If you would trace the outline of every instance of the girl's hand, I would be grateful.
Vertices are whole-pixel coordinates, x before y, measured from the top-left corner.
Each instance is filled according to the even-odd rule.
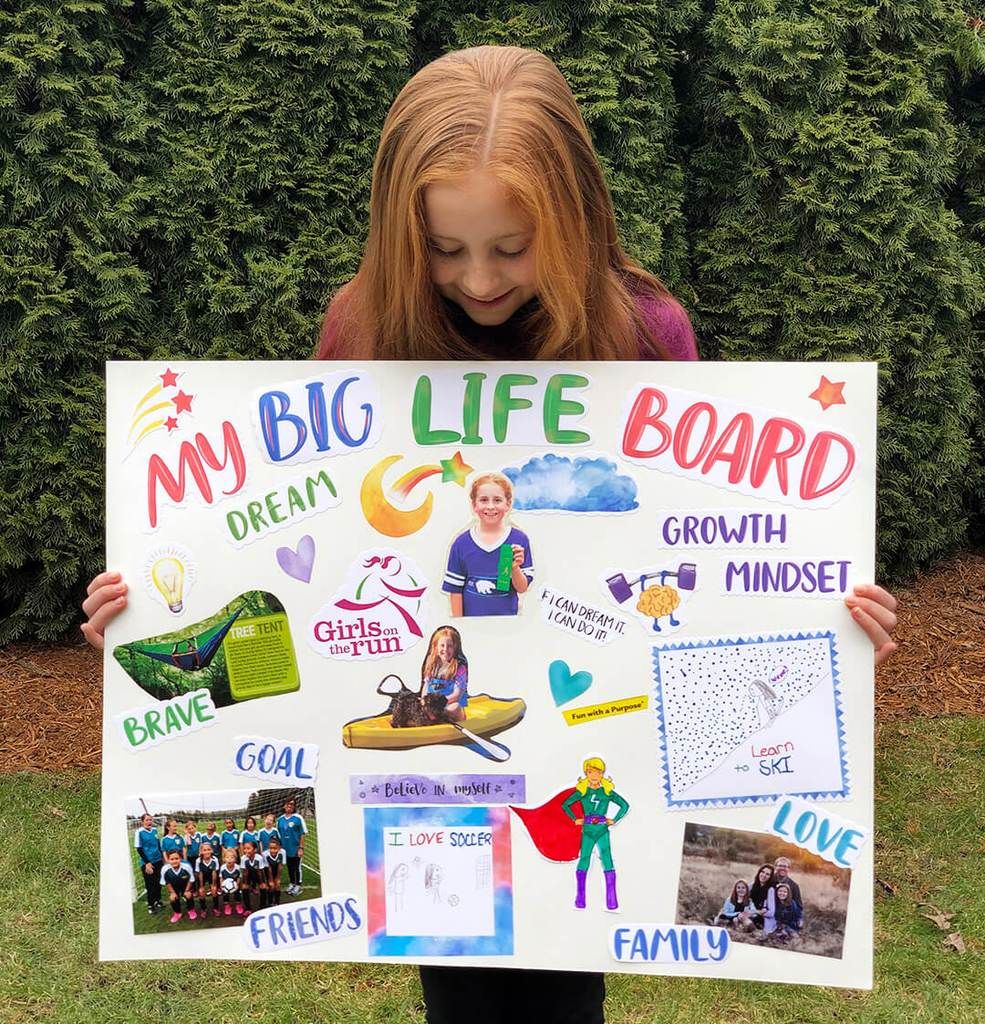
[[[153,864],[150,863],[146,864],[144,869],[145,873],[149,875],[153,873]]]
[[[511,545],[513,554],[513,566],[518,569],[522,564],[524,553],[524,549],[522,545],[516,544]]]
[[[890,634],[897,624],[897,601],[886,589],[874,584],[863,584],[853,587],[853,594],[845,598],[845,604],[849,609],[855,622],[861,627],[871,641],[875,649],[875,665],[880,665],[896,651],[897,645],[891,638]]]
[[[96,576],[87,587],[87,597],[80,607],[89,620],[81,625],[81,630],[87,642],[99,651],[104,648],[104,632],[108,623],[127,606],[127,586],[119,572],[104,572]]]
[[[582,826],[584,823],[584,818],[576,818],[574,823],[578,826]]]

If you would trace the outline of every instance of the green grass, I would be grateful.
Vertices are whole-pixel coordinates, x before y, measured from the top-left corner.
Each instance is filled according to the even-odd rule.
[[[876,895],[876,989],[869,993],[740,982],[609,976],[607,1014],[610,1024],[831,1024],[978,1024],[985,1004],[985,850],[982,825],[985,820],[985,719],[944,719],[884,726],[879,735],[877,766],[877,876],[895,887],[895,896]],[[423,1021],[415,969],[377,965],[185,962],[97,964],[97,834],[91,824],[100,803],[97,777],[0,776],[0,806],[4,807],[0,864],[0,919],[9,931],[0,956],[0,1022],[113,1024],[166,1017],[177,1024],[205,1020],[283,1023]],[[943,933],[920,916],[918,902],[927,901],[954,915],[953,927],[961,933],[969,950],[962,956],[942,948]]]

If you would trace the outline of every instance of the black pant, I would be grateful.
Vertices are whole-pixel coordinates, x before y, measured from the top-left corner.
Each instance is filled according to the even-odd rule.
[[[515,969],[420,966],[420,974],[428,1024],[513,1024],[517,1021],[535,1021],[539,1024],[604,1024],[604,975],[594,973]]]
[[[152,907],[161,903],[161,892],[160,873],[163,865],[162,861],[152,864],[153,870],[149,875],[146,871],[146,865],[142,865],[142,871],[145,887],[148,907]]]
[[[290,883],[295,884],[300,884],[301,878],[301,863],[302,857],[300,855],[293,857],[286,857]]]

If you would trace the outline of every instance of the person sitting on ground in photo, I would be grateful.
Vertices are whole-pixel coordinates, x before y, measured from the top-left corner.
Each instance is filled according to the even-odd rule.
[[[752,921],[754,909],[750,896],[749,885],[743,879],[737,879],[734,883],[730,896],[725,899],[722,908],[713,920],[713,925],[723,925],[727,927],[748,930],[753,927]]]
[[[803,918],[802,905],[793,898],[790,885],[781,881],[769,891],[763,931],[764,937],[772,935],[779,941],[788,941],[799,933],[803,926]]]
[[[797,903],[803,906],[803,901],[800,888],[797,882],[790,876],[789,871],[791,863],[788,858],[781,856],[776,859],[774,863],[774,874],[771,884],[771,888],[775,888],[779,883],[784,882],[789,886],[792,898]]]
[[[755,928],[762,929],[763,925],[768,894],[770,890],[775,871],[773,865],[763,864],[757,872],[750,889],[750,900],[753,906],[752,923]]]

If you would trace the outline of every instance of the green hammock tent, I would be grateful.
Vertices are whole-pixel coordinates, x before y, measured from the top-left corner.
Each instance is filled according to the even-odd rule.
[[[223,622],[200,634],[170,642],[153,644],[145,644],[133,643],[124,645],[124,649],[181,669],[185,671],[197,671],[208,667],[231,626],[244,609],[240,608],[231,616]]]

